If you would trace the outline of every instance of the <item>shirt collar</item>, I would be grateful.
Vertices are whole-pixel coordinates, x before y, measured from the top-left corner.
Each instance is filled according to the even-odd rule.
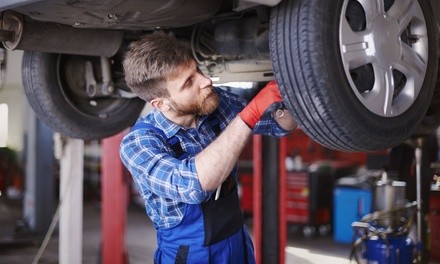
[[[176,134],[181,129],[185,130],[187,129],[171,121],[167,118],[165,116],[162,112],[156,109],[153,109],[151,113],[152,114],[156,124],[158,128],[162,130],[168,138],[170,138]],[[207,120],[210,115],[203,115],[202,117],[201,115],[197,125],[199,127]],[[211,115],[215,113],[217,111],[216,109]]]
[[[168,138],[170,138],[176,134],[181,128],[182,127],[178,125],[167,119],[163,113],[156,109],[152,110],[153,119],[154,119],[156,123],[158,128],[162,130]]]

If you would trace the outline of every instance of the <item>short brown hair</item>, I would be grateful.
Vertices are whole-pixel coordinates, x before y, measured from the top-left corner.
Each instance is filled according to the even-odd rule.
[[[175,70],[180,66],[187,64],[194,60],[190,47],[185,43],[178,40],[174,37],[161,32],[157,32],[152,34],[146,35],[140,39],[132,42],[129,46],[124,58],[123,64],[125,75],[125,80],[129,88],[142,99],[148,102],[157,97],[168,97],[169,94],[164,85],[167,77],[172,75]]]

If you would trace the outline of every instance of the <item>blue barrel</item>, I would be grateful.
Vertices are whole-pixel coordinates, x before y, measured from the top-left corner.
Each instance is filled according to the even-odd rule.
[[[385,240],[378,238],[371,238],[366,241],[366,249],[363,256],[367,259],[367,264],[413,264],[413,255],[414,245],[411,239],[405,236],[401,236],[399,237],[389,237]]]
[[[338,179],[333,194],[333,237],[336,242],[346,243],[348,244],[353,242],[354,231],[352,227],[352,222],[360,221],[362,217],[371,212],[373,199],[372,189],[372,185],[368,182],[370,178],[362,177],[346,177]]]

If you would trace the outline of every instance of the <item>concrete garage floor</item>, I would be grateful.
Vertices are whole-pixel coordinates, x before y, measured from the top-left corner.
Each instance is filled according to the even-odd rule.
[[[341,264],[349,264],[348,258],[350,250],[350,246],[345,244],[335,243],[330,235],[306,238],[298,232],[294,232],[294,228],[289,225],[288,244],[286,251],[286,263],[305,264],[320,264],[324,263]],[[0,196],[0,263],[11,264],[21,264],[32,263],[34,258],[38,251],[39,242],[30,236],[25,234],[13,239],[15,222],[22,219],[21,205],[20,202],[5,202]],[[145,214],[143,209],[131,204],[128,208],[126,238],[126,248],[128,255],[130,264],[139,264],[152,263],[156,240],[154,229],[150,221]],[[92,202],[87,202],[84,206],[84,219],[83,264],[99,264],[99,253],[101,240],[100,223],[100,215],[99,204]],[[38,263],[51,264],[58,263],[58,240],[55,233],[48,245],[46,250]],[[247,226],[251,229],[251,218]]]

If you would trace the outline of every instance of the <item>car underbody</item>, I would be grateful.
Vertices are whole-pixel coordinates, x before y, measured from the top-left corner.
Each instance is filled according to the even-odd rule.
[[[378,1],[354,0],[231,1],[177,0],[163,1],[141,0],[59,0],[55,1],[33,0],[7,0],[0,3],[1,41],[7,50],[24,50],[23,65],[23,83],[27,97],[37,116],[55,130],[71,137],[87,139],[100,139],[114,134],[133,124],[145,103],[133,95],[125,84],[121,63],[125,48],[129,43],[145,34],[151,34],[158,30],[164,31],[190,44],[195,58],[203,72],[216,83],[239,82],[264,83],[273,79],[277,81],[286,106],[293,114],[301,127],[310,137],[327,147],[347,151],[366,151],[379,150],[394,146],[411,137],[428,135],[436,129],[440,122],[440,98],[437,94],[438,43],[440,4],[433,0],[390,0]]]

